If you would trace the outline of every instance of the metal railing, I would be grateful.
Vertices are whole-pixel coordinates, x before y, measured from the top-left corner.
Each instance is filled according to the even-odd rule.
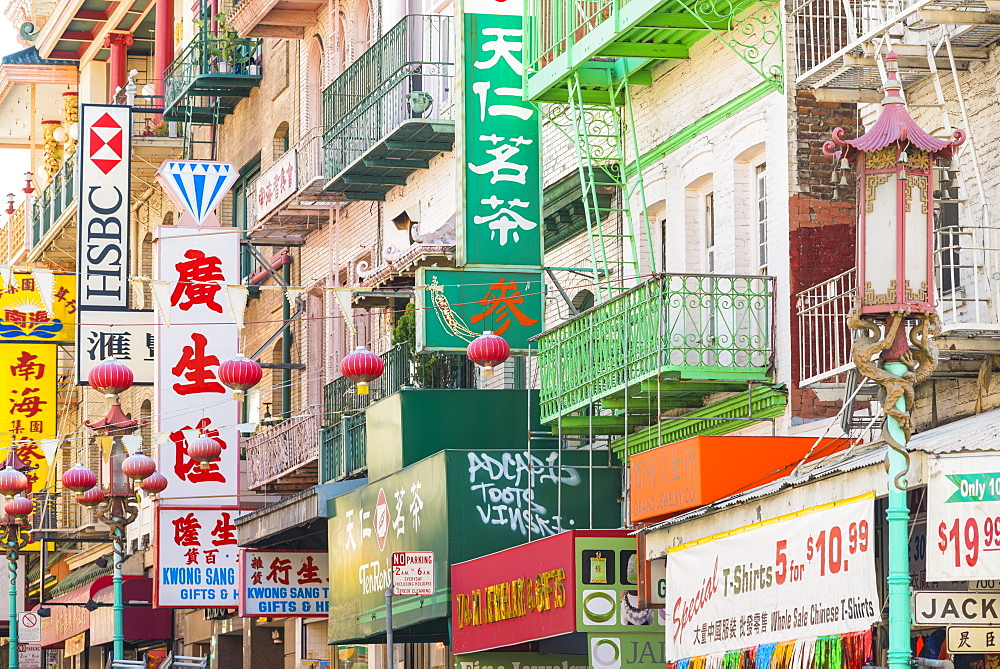
[[[540,404],[542,420],[548,422],[660,374],[699,379],[769,379],[773,355],[774,277],[760,276],[666,274],[654,278],[538,336],[538,365],[540,376]]]
[[[452,17],[441,15],[410,15],[403,18],[345,70],[323,93],[323,123],[326,178],[332,179],[370,148],[404,122],[413,119],[453,119],[453,103],[454,59],[451,49]],[[426,110],[417,114],[410,102],[419,91],[430,95],[430,103]]]
[[[33,200],[32,207],[32,221],[30,247],[36,245],[62,215],[76,200],[76,165],[75,156],[68,156],[60,169],[49,181]]]
[[[581,39],[627,4],[630,0],[578,0],[574,2],[552,2],[548,0],[528,0],[525,13],[526,21],[525,37],[523,46],[525,67],[528,73],[535,73],[571,48],[573,44]]]
[[[203,30],[199,32],[174,60],[163,75],[165,83],[164,106],[171,109],[198,78],[207,75],[235,75],[260,77],[262,64],[262,44],[260,39],[235,37],[235,34]]]
[[[856,270],[852,269],[798,293],[797,298],[799,349],[799,386],[804,388],[840,375],[852,368],[851,355],[852,334],[845,322],[856,298]]]
[[[357,395],[354,383],[345,377],[339,377],[324,386],[324,426],[331,426],[340,421],[344,414],[363,410],[371,403],[397,392],[403,387],[424,388],[474,388],[476,380],[474,366],[465,355],[436,353],[432,354],[413,354],[409,343],[401,343],[380,355],[385,365],[383,374],[369,384],[371,392],[367,395]]]
[[[306,132],[298,141],[275,162],[282,160],[290,153],[294,152],[296,163],[296,191],[301,190],[318,177],[323,177],[322,130],[318,126]],[[268,174],[266,172],[250,183],[246,190],[247,202],[247,221],[250,226],[254,225],[259,219],[256,195],[257,191],[257,184]]]
[[[248,485],[251,489],[259,487],[316,460],[319,455],[319,430],[320,424],[318,415],[308,415],[290,418],[258,434],[242,440],[246,456],[248,476]]]
[[[886,23],[920,0],[807,0],[794,6],[792,12],[795,35],[795,56],[797,71],[796,76],[800,76],[823,63],[848,46],[858,43],[859,39],[871,31]]]
[[[345,414],[340,421],[323,429],[322,448],[320,452],[319,483],[357,477],[367,470],[366,416],[364,412],[353,414]]]

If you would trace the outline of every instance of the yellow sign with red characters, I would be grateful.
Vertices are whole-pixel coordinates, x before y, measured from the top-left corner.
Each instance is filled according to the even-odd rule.
[[[75,342],[75,325],[77,308],[75,274],[53,274],[52,278],[50,311],[40,289],[40,284],[45,283],[29,273],[14,273],[7,284],[0,283],[0,343],[13,342]]]

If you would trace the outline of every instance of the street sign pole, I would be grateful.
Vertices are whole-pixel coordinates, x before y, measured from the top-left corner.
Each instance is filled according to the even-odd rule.
[[[392,575],[394,568],[390,570],[390,579],[389,586],[385,592],[386,604],[386,625],[387,669],[395,669],[393,635],[392,612],[393,582]]]

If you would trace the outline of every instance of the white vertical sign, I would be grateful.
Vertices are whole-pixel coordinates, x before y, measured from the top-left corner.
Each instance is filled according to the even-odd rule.
[[[157,278],[170,286],[169,304],[159,306],[169,310],[169,326],[159,324],[157,332],[157,431],[167,435],[167,441],[159,446],[158,470],[168,478],[168,487],[160,496],[161,506],[195,505],[234,506],[238,504],[239,484],[238,403],[232,399],[231,391],[218,380],[219,365],[238,353],[238,332],[226,295],[226,285],[239,283],[238,253],[239,231],[234,228],[197,229],[186,227],[163,226],[158,229],[157,248]],[[188,442],[198,434],[216,439],[222,448],[221,457],[204,469],[187,454]]]
[[[154,606],[165,608],[236,608],[239,604],[238,563],[239,552],[237,544],[235,520],[242,511],[234,509],[190,508],[159,508],[158,513],[156,548],[156,577],[154,583]]]
[[[130,158],[132,111],[130,106],[110,105],[82,105],[80,113],[80,129],[78,215],[78,303],[80,311],[91,309],[123,310],[128,308],[128,277],[130,201]]]

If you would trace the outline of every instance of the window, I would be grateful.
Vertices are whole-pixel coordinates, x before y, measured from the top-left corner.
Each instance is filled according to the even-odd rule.
[[[755,215],[757,265],[760,274],[767,274],[768,268],[767,224],[768,220],[766,186],[766,164],[762,163],[755,168],[754,194],[756,202]]]
[[[665,218],[659,221],[660,241],[660,260],[658,270],[661,272],[666,272],[668,248],[667,239],[668,235],[667,222]]]
[[[946,295],[960,287],[961,253],[959,215],[959,204],[955,202],[939,202],[934,215],[935,242],[938,289],[939,294]]]
[[[705,251],[704,260],[704,270],[707,274],[715,272],[716,249],[715,245],[716,241],[715,216],[714,203],[714,192],[709,192],[704,197],[703,217],[704,231],[704,247]]]

